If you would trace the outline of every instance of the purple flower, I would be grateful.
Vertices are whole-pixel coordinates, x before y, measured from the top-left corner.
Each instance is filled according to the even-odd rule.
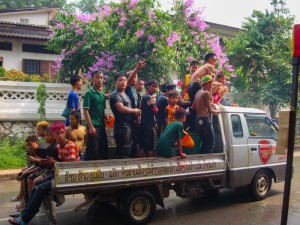
[[[183,5],[184,5],[185,8],[189,8],[189,7],[193,6],[194,2],[194,0],[186,0]]]
[[[128,6],[129,9],[132,9],[133,8],[138,4],[139,0],[131,0]]]
[[[151,10],[150,10],[148,14],[149,19],[151,20],[155,20],[157,18],[155,12]]]
[[[153,53],[154,52],[158,50],[155,48],[152,49]]]
[[[162,40],[164,39],[164,35],[162,33],[160,36],[161,41]]]
[[[64,27],[65,26],[61,23],[59,23],[55,25],[56,28],[63,29]]]
[[[153,43],[156,41],[156,36],[151,34],[148,36],[148,40]]]
[[[140,56],[137,54],[135,54],[135,58],[138,58]]]
[[[238,76],[235,74],[231,74],[229,75],[233,78],[236,78]]]
[[[137,31],[136,30],[135,35],[138,37],[142,37],[144,34],[144,29],[142,29]]]
[[[193,57],[190,56],[186,59],[190,62],[193,60]]]
[[[172,47],[174,42],[181,40],[181,36],[178,35],[177,32],[173,32],[167,39],[168,46],[171,47]]]
[[[99,14],[105,16],[109,16],[111,14],[111,10],[109,6],[107,5],[106,5],[102,6],[102,7],[98,9]]]
[[[84,34],[82,29],[81,28],[75,31],[75,33],[79,35],[83,35]]]

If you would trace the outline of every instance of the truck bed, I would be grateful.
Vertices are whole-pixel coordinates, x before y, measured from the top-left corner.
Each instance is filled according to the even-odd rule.
[[[158,157],[154,158],[119,159],[112,160],[92,161],[71,162],[59,163],[55,163],[55,180],[53,187],[57,193],[69,194],[80,193],[91,191],[100,190],[109,188],[116,189],[127,187],[143,185],[149,185],[163,183],[172,183],[214,176],[225,176],[226,168],[225,154],[221,153],[216,154],[196,155],[188,155],[186,159],[180,159],[179,157],[167,158]]]

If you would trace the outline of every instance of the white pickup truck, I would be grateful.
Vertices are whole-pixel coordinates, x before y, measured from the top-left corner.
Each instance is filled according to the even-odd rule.
[[[168,158],[148,158],[96,161],[61,163],[55,163],[55,180],[53,180],[53,196],[58,205],[64,203],[64,195],[80,193],[85,194],[87,202],[80,205],[77,209],[95,200],[116,203],[117,208],[128,224],[144,224],[148,222],[155,211],[157,204],[164,208],[163,199],[168,197],[170,190],[175,191],[177,196],[184,198],[191,198],[200,196],[204,193],[215,189],[228,188],[249,187],[250,193],[255,200],[261,200],[268,197],[273,180],[277,182],[284,181],[286,165],[286,155],[276,155],[276,143],[278,128],[277,124],[263,111],[257,109],[237,107],[222,107],[223,113],[212,116],[216,144],[214,153],[208,154],[199,154],[187,155],[186,160],[178,157]]]

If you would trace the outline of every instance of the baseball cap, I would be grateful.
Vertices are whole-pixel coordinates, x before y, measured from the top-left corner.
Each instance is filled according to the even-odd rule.
[[[201,82],[202,85],[209,82],[213,81],[213,80],[212,76],[208,75],[204,75],[206,76],[202,77]]]

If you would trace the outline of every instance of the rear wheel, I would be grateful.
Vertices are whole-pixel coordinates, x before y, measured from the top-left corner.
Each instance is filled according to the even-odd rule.
[[[266,170],[261,170],[255,175],[249,187],[251,196],[256,200],[258,201],[267,198],[270,192],[272,184],[272,177],[268,171]]]
[[[128,224],[132,225],[137,224],[145,224],[150,220],[154,213],[156,208],[156,204],[154,196],[150,192],[146,191],[137,191],[130,194],[126,197],[125,196],[124,201],[121,208],[123,217],[126,219],[127,223]]]

